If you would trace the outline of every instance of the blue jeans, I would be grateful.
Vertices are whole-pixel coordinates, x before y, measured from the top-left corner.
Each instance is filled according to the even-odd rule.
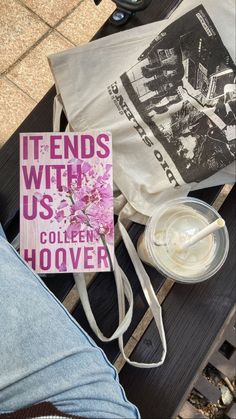
[[[107,359],[104,353],[75,321],[69,313],[47,288],[41,280],[28,266],[6,240],[0,230],[0,381],[0,413],[6,413],[44,401],[49,401],[62,412],[94,418],[140,418],[138,409],[127,400],[123,389],[119,384],[117,372]]]

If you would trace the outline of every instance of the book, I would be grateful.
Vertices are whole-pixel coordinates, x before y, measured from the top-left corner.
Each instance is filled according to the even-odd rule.
[[[109,132],[95,131],[79,133],[20,133],[20,255],[37,273],[80,272],[91,272],[108,271],[113,270],[114,246],[112,154],[112,139]]]

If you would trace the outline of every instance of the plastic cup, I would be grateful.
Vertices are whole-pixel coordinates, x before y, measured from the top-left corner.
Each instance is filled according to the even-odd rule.
[[[156,210],[146,226],[145,231],[139,239],[137,250],[140,257],[143,261],[153,266],[164,275],[178,282],[191,283],[195,283],[203,281],[214,275],[221,267],[225,261],[228,254],[229,246],[229,240],[227,228],[225,226],[185,249],[182,248],[182,244],[205,227],[216,220],[220,217],[219,213],[212,207],[206,203],[198,199],[187,197],[182,198],[177,198],[160,205]]]

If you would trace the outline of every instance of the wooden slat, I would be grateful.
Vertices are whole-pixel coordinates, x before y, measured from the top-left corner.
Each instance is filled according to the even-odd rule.
[[[229,360],[223,356],[220,352],[215,352],[209,360],[210,365],[211,364],[221,372],[223,376],[227,377],[231,380],[235,379],[236,375],[236,353],[235,351]]]
[[[201,375],[197,381],[194,385],[194,388],[198,391],[204,396],[211,402],[215,403],[220,399],[221,395],[221,393],[218,387],[208,381],[207,378]]]
[[[206,361],[202,367],[202,368],[206,366],[206,362],[209,367],[209,359],[212,359],[212,354],[219,354],[219,350],[226,339],[226,335],[232,337],[232,332],[235,333],[234,327],[236,310],[236,306],[234,306],[228,316],[216,338],[213,346],[209,349],[209,353],[206,358]],[[193,388],[199,392],[207,399],[208,399],[209,403],[215,403],[219,402],[221,395],[220,389],[210,382],[209,382],[205,376],[204,377],[201,370],[201,374],[198,378],[196,383],[194,383]],[[228,376],[223,377],[225,381],[228,385],[232,392],[234,391],[229,379]],[[225,365],[229,359],[221,357],[221,365]],[[182,408],[179,413],[178,417],[182,417]],[[232,371],[234,368],[235,362],[233,362],[233,366]],[[230,417],[227,412],[226,418]],[[183,407],[185,407],[185,403]]]
[[[212,354],[209,359],[208,362],[212,365],[225,377],[230,380],[234,380],[236,376],[236,332],[235,328],[236,318],[236,306],[235,304],[231,314],[231,318],[225,326],[220,336],[217,340],[216,350]],[[230,357],[228,359],[220,350],[221,346],[225,341],[229,342],[232,346],[233,351]]]
[[[19,221],[20,223],[19,216],[19,210],[18,210],[13,218],[10,223],[9,222],[7,229],[5,226],[5,233],[7,238],[9,242],[12,242],[15,237],[16,237],[19,232]]]
[[[232,319],[228,327],[227,327],[223,336],[223,339],[229,342],[235,349],[236,351],[236,311],[235,314]]]
[[[202,189],[196,191],[190,192],[189,196],[199,199],[211,204],[216,200],[218,196],[221,192],[222,191],[222,187],[216,186],[215,187]]]
[[[236,230],[235,217],[236,186],[222,207],[221,214],[226,220],[228,226],[231,246],[227,261],[219,272],[211,279],[193,286],[187,285],[175,284],[163,305],[163,314],[167,338],[168,352],[165,364],[159,368],[145,371],[133,368],[126,364],[120,374],[120,380],[127,393],[128,398],[140,408],[142,417],[156,417],[158,411],[159,417],[171,417],[176,411],[178,403],[186,399],[197,372],[204,361],[206,355],[220,329],[228,315],[234,303],[234,287],[236,263],[235,256]],[[160,341],[154,323],[152,322],[134,351],[132,358],[138,361],[150,362],[159,358],[161,354]]]
[[[125,345],[124,350],[127,357],[131,357],[130,356],[135,348],[142,337],[145,331],[151,322],[153,317],[150,307],[149,307],[143,316],[141,320],[133,331],[131,336]],[[162,304],[173,286],[174,286],[174,281],[169,278],[166,278],[163,284],[158,291],[156,295],[160,304]],[[121,352],[113,364],[119,373],[126,363],[126,362]]]
[[[74,285],[74,279],[72,274],[65,273],[61,273],[59,274],[48,274],[46,277],[42,278],[44,282],[47,286],[60,301],[63,301],[66,296]]]

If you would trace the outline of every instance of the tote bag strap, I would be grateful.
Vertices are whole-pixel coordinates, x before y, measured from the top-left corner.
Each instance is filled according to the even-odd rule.
[[[60,125],[61,117],[63,109],[63,105],[60,98],[60,94],[58,94],[54,97],[53,108],[53,131],[56,132],[60,132]]]
[[[157,367],[163,364],[166,356],[167,351],[165,335],[162,317],[162,310],[154,291],[149,277],[146,272],[133,244],[123,223],[123,221],[133,215],[134,209],[128,204],[126,204],[121,211],[118,219],[118,223],[122,238],[132,261],[144,293],[146,299],[150,307],[159,332],[163,348],[162,356],[159,362],[151,363],[141,363],[134,361],[132,361],[126,356],[124,348],[123,335],[128,328],[131,322],[133,313],[133,295],[131,287],[127,277],[118,264],[116,258],[114,258],[114,274],[117,290],[118,303],[119,321],[119,325],[111,337],[106,337],[101,331],[98,326],[91,308],[88,295],[84,273],[77,273],[73,275],[78,289],[82,305],[91,328],[98,338],[104,342],[108,342],[118,338],[119,348],[126,362],[136,367],[143,368],[152,368]],[[127,298],[129,305],[127,313],[125,313],[125,297]]]
[[[123,223],[123,220],[131,217],[135,211],[130,204],[126,204],[126,205],[121,212],[118,219],[118,223],[121,234],[127,250],[132,261],[137,275],[144,293],[145,297],[150,308],[159,333],[163,348],[162,355],[160,361],[153,363],[148,364],[146,363],[139,363],[131,360],[125,355],[124,351],[123,340],[123,336],[119,336],[119,346],[123,356],[128,363],[134,366],[142,368],[152,368],[157,367],[163,364],[167,353],[167,349],[166,340],[162,317],[162,309],[160,304],[157,298],[148,275],[138,255],[131,239]]]
[[[133,295],[132,290],[127,277],[123,271],[119,266],[115,257],[114,260],[114,275],[116,284],[117,292],[118,303],[119,319],[119,325],[111,337],[106,337],[101,331],[98,326],[91,308],[88,295],[86,284],[85,277],[83,273],[78,273],[74,274],[74,278],[78,289],[80,298],[88,321],[90,326],[93,331],[101,341],[105,342],[109,342],[122,336],[128,328],[131,322],[133,313]],[[125,312],[125,298],[126,296],[129,306],[126,314]]]

